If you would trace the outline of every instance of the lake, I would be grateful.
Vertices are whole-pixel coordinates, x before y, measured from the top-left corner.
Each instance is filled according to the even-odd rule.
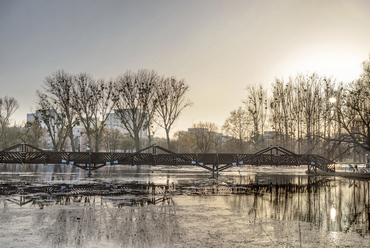
[[[199,167],[192,166],[107,166],[90,174],[85,171],[71,165],[22,165],[1,165],[0,180],[1,184],[0,207],[0,247],[185,247],[370,247],[370,182],[336,177],[310,177],[305,174],[305,167],[257,167],[247,166],[235,167],[223,172],[216,178],[212,178],[212,174]]]

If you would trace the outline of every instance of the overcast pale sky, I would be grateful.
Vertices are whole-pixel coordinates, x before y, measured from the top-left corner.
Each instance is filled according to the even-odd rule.
[[[192,1],[158,0],[106,1],[68,0],[59,1],[45,0],[0,0],[0,96],[12,96],[19,100],[20,108],[12,117],[19,122],[25,121],[27,113],[35,109],[35,90],[40,89],[45,77],[60,69],[73,73],[87,72],[98,78],[112,79],[128,70],[153,69],[162,75],[185,79],[191,88],[188,96],[195,104],[183,113],[173,131],[183,130],[200,121],[207,121],[222,125],[231,111],[242,105],[242,100],[246,98],[246,85],[262,83],[267,88],[275,78],[287,78],[301,72],[317,72],[322,75],[332,76],[339,81],[352,81],[361,73],[361,62],[370,58],[370,0],[236,0],[196,0]]]

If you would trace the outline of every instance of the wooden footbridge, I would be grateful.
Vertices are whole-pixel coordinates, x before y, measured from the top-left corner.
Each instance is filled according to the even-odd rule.
[[[315,154],[296,154],[281,147],[277,146],[271,146],[253,154],[206,153],[187,154],[178,154],[157,145],[153,145],[145,148],[137,152],[131,153],[89,152],[62,152],[46,151],[25,143],[22,143],[0,151],[0,163],[9,164],[70,164],[89,171],[96,170],[105,166],[120,165],[189,165],[198,166],[208,170],[213,173],[218,173],[234,166],[249,165],[296,166],[307,165],[309,170],[316,170],[318,168],[324,171],[331,172],[335,172],[335,162]]]

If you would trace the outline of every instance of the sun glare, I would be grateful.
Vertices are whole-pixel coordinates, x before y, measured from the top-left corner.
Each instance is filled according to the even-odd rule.
[[[329,77],[331,76],[338,81],[348,82],[357,79],[361,72],[361,59],[347,54],[325,53],[320,53],[318,54],[310,55],[292,63],[288,70],[289,75],[284,76],[295,76],[298,72],[302,73],[310,72],[316,72],[320,75]]]
[[[332,221],[334,221],[336,217],[336,209],[335,208],[331,208],[330,216]]]

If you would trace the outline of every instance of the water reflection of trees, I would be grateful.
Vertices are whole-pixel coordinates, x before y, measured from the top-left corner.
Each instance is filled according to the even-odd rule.
[[[138,182],[155,181],[175,186],[177,193],[190,193],[194,191],[201,199],[207,193],[206,201],[213,198],[212,194],[236,194],[229,197],[219,197],[224,201],[236,212],[247,215],[253,219],[255,223],[265,218],[273,218],[278,220],[301,221],[313,224],[323,230],[343,232],[356,232],[362,235],[370,233],[369,214],[369,205],[370,191],[369,182],[341,179],[319,180],[315,177],[274,175],[260,172],[263,168],[256,173],[244,174],[226,173],[217,179],[209,180],[209,174],[195,168],[195,172],[184,171],[183,175],[174,167],[143,167],[139,168],[130,166],[112,167],[107,166],[96,172],[95,177],[91,182],[101,182],[104,188],[106,182]],[[167,244],[174,239],[179,240],[182,231],[178,226],[176,216],[176,208],[170,200],[157,198],[153,201],[149,195],[146,199],[115,197],[110,198],[104,197],[68,196],[57,198],[33,199],[32,203],[42,208],[33,223],[43,228],[45,242],[50,242],[50,246],[64,246],[68,244],[72,246],[86,246],[93,243],[115,243],[122,246],[145,247]],[[30,181],[39,178],[41,182],[57,180],[75,180],[84,176],[79,174],[82,170],[66,165],[46,166],[42,165],[26,167],[22,165],[8,165],[5,170],[15,173],[9,173],[9,178],[32,167],[33,176],[28,179],[27,173],[21,178]],[[27,204],[27,198],[20,199],[12,196],[3,201],[5,212],[10,204]],[[243,185],[252,185],[251,190],[238,191]],[[58,205],[55,211],[47,206]],[[182,188],[183,183],[188,185]],[[8,176],[4,173],[1,177]]]
[[[5,164],[1,166],[0,180],[7,182],[16,182],[16,181],[32,183],[52,183],[56,181],[73,181],[77,182],[86,181],[94,181],[102,179],[108,179],[111,181],[129,181],[127,182],[141,181],[145,182],[151,180],[152,174],[151,166],[137,166],[125,165],[107,166],[95,171],[90,176],[88,172],[73,165],[67,164],[49,164],[45,165],[37,164]]]
[[[370,211],[369,207],[370,187],[370,183],[365,181],[347,180],[337,180],[335,181],[319,182],[307,185],[307,187],[298,187],[295,185],[290,185],[280,186],[276,185],[272,186],[270,191],[262,192],[263,187],[260,188],[260,192],[256,192],[250,195],[236,195],[225,199],[235,211],[245,210],[249,216],[253,216],[255,222],[264,218],[272,218],[280,220],[299,221],[303,221],[311,223],[323,230],[329,231],[350,232],[356,232],[362,235],[370,233]]]
[[[174,241],[178,242],[181,237],[181,229],[178,224],[176,216],[176,207],[173,202],[172,198],[110,198],[94,196],[90,197],[81,196],[77,197],[70,197],[66,196],[61,198],[55,203],[62,205],[55,211],[48,212],[44,211],[34,218],[34,225],[42,226],[44,230],[43,235],[44,241],[54,247],[63,246],[77,246],[88,247],[92,244],[115,244],[121,247],[149,247],[168,246]],[[78,207],[74,206],[78,203]]]

